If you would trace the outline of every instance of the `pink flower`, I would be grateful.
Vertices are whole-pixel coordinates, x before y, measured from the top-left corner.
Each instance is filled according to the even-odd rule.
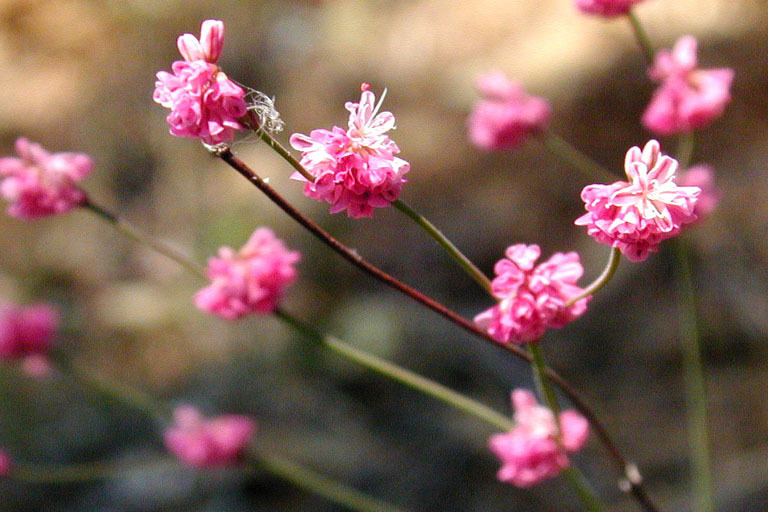
[[[158,72],[153,97],[154,101],[171,110],[167,118],[171,134],[182,137],[199,138],[206,144],[213,145],[232,142],[235,131],[245,128],[238,120],[247,114],[247,108],[244,90],[225,75],[215,63],[221,54],[224,38],[224,27],[222,21],[208,20],[202,24],[200,41],[191,34],[184,34],[178,38],[177,44],[180,52],[186,60],[173,62],[172,74],[164,71]]]
[[[372,217],[374,208],[385,207],[397,199],[406,180],[404,176],[410,169],[410,163],[395,156],[400,150],[394,141],[386,133],[394,128],[395,118],[390,112],[378,112],[384,97],[376,104],[374,94],[363,83],[360,103],[346,102],[345,107],[350,113],[347,131],[337,126],[331,130],[321,129],[313,130],[309,136],[296,133],[290,137],[291,146],[302,152],[301,164],[315,179],[311,182],[297,172],[292,175],[292,179],[305,182],[304,194],[312,198],[331,203],[330,214],[346,210],[349,218]]]
[[[85,194],[76,184],[91,172],[93,164],[90,156],[80,153],[49,153],[40,146],[22,137],[16,140],[15,147],[18,157],[8,157],[0,158],[0,196],[12,203],[7,210],[10,215],[20,219],[33,219],[65,212],[83,204],[86,199]]]
[[[470,141],[483,150],[502,150],[520,146],[528,137],[546,129],[551,111],[548,102],[542,98],[529,96],[518,82],[510,80],[500,71],[479,76],[476,84],[483,98],[476,104],[467,121]]]
[[[584,13],[599,15],[605,17],[612,17],[627,14],[633,6],[644,0],[575,0],[576,7]]]
[[[30,359],[29,366],[39,366],[40,356],[44,356],[49,350],[58,328],[59,321],[57,312],[52,306],[45,304],[38,304],[24,307],[7,305],[0,305],[0,358],[8,361],[20,359],[25,360]]]
[[[694,207],[694,212],[697,217],[697,222],[702,220],[711,214],[716,208],[721,198],[721,192],[716,186],[714,179],[715,178],[713,169],[707,165],[698,165],[688,169],[680,174],[679,181],[682,186],[699,188],[701,192]]]
[[[191,467],[200,468],[207,468],[231,465],[241,460],[256,428],[255,422],[250,417],[239,415],[227,415],[206,419],[193,406],[180,406],[174,410],[174,424],[164,432],[164,442],[167,449],[180,460]]]
[[[683,36],[676,43],[672,51],[664,50],[657,53],[654,64],[649,71],[649,75],[652,79],[661,82],[642,118],[643,125],[651,131],[660,135],[670,135],[688,132],[705,127],[722,114],[730,99],[729,91],[733,78],[733,70],[729,68],[706,70],[697,70],[697,40],[691,36]]]
[[[589,427],[587,420],[574,410],[563,411],[559,416],[559,437],[558,424],[551,410],[538,404],[536,398],[530,391],[518,389],[512,392],[512,401],[515,411],[514,418],[516,425],[509,433],[493,435],[489,441],[489,448],[502,461],[502,466],[496,475],[500,481],[526,488],[547,479],[553,478],[570,465],[567,454],[579,451],[587,440]]]
[[[520,344],[538,341],[548,328],[560,328],[577,318],[586,310],[588,298],[581,299],[568,307],[564,307],[567,301],[584,291],[575,284],[584,272],[577,253],[555,253],[548,261],[533,267],[540,254],[538,245],[517,244],[509,247],[505,252],[506,258],[498,261],[493,269],[496,275],[492,282],[492,290],[499,303],[474,318],[475,323],[500,343],[514,342]]]
[[[661,154],[658,141],[652,140],[647,143],[642,151],[635,146],[626,153],[625,169],[629,182],[621,181],[608,185],[590,185],[584,188],[581,194],[587,213],[576,220],[574,224],[587,226],[587,233],[599,242],[618,249],[631,261],[644,261],[652,251],[656,251],[660,242],[679,234],[683,226],[696,220],[695,206],[701,191],[698,187],[683,187],[675,185],[674,176],[678,164],[675,159]]]
[[[12,459],[4,450],[0,449],[0,478],[8,477],[10,475],[12,468]]]
[[[242,249],[237,253],[229,247],[223,247],[219,249],[218,257],[209,258],[207,272],[211,284],[198,292],[195,297],[195,302],[199,308],[229,320],[235,320],[251,313],[270,313],[276,308],[285,288],[295,280],[296,272],[294,266],[300,259],[300,253],[287,250],[283,242],[276,238],[273,232],[267,228],[260,228],[255,231]]]

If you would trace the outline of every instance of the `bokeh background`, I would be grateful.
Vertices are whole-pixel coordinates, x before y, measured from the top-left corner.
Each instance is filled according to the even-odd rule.
[[[1,0],[0,11],[0,153],[11,154],[13,139],[23,134],[54,151],[82,151],[93,155],[97,168],[84,185],[94,200],[204,262],[221,244],[239,248],[257,226],[268,225],[303,255],[299,279],[287,295],[284,309],[349,342],[415,370],[506,412],[511,388],[531,385],[530,369],[359,273],[294,225],[254,188],[193,141],[169,136],[163,109],[151,101],[155,73],[178,59],[174,39],[183,32],[197,33],[204,18],[224,19],[228,35],[221,64],[232,78],[274,97],[288,129],[281,136],[347,123],[343,102],[357,99],[361,81],[388,92],[385,106],[398,118],[394,137],[412,168],[402,198],[429,217],[487,273],[509,244],[540,243],[544,257],[555,251],[578,250],[586,267],[585,282],[598,274],[608,253],[572,222],[584,210],[578,194],[587,181],[534,141],[514,153],[481,154],[466,141],[465,119],[477,97],[472,85],[477,74],[499,68],[554,104],[553,129],[618,174],[627,149],[651,138],[638,122],[653,90],[627,23],[580,16],[569,0],[351,0],[305,1]],[[193,403],[207,413],[247,413],[259,419],[259,444],[392,502],[417,511],[565,511],[579,508],[571,491],[558,480],[524,491],[496,482],[497,462],[486,448],[487,425],[308,345],[275,319],[261,316],[231,324],[198,312],[190,298],[202,284],[166,259],[125,239],[87,211],[28,223],[0,215],[0,299],[18,302],[51,301],[61,308],[65,320],[58,347],[76,362],[174,403]],[[763,0],[649,0],[635,9],[657,47],[668,47],[685,32],[699,37],[702,67],[734,67],[733,100],[724,117],[698,135],[694,162],[714,165],[723,197],[719,210],[684,236],[692,248],[705,351],[713,465],[719,511],[749,512],[768,509],[768,244],[767,240],[768,150],[768,7]],[[43,464],[111,460],[137,467],[123,478],[82,484],[46,485],[0,482],[0,509],[8,511],[331,511],[339,508],[264,473],[196,472],[173,466],[141,465],[164,455],[155,423],[141,414],[92,396],[63,375],[35,381],[4,365],[0,370],[0,442],[17,460]],[[548,335],[544,348],[551,364],[589,398],[626,454],[639,464],[651,495],[667,510],[692,510],[673,259],[666,249],[641,264],[622,263],[617,276],[578,322]],[[301,196],[301,185],[289,180],[290,167],[250,136],[233,149],[298,207],[373,262],[470,318],[490,302],[418,229],[394,210],[378,210],[373,219],[353,221]],[[602,447],[593,439],[576,460],[614,511],[639,509],[620,493]],[[665,151],[674,152],[676,140],[661,139]]]

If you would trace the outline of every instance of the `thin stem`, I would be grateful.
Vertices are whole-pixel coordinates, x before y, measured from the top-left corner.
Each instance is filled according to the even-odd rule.
[[[616,181],[616,176],[600,164],[582,152],[562,137],[551,131],[548,130],[542,133],[540,139],[548,151],[578,171],[588,180],[600,183],[604,182],[609,183]]]
[[[605,506],[596,495],[586,477],[575,466],[571,466],[563,470],[563,474],[577,493],[585,508],[591,512],[601,512],[605,510]]]
[[[636,40],[642,52],[646,63],[649,67],[653,65],[655,53],[649,37],[646,32],[639,19],[633,11],[627,13],[627,18],[632,28]]]
[[[275,151],[306,179],[311,182],[314,182],[316,178],[305,169],[298,160],[267,131],[261,128],[256,128],[255,130],[259,137]]]
[[[605,268],[598,278],[585,288],[582,293],[570,299],[565,303],[565,307],[569,307],[582,299],[593,295],[607,284],[616,272],[620,261],[620,250],[616,248],[612,248],[609,254],[609,258]]]
[[[188,256],[167,244],[151,238],[147,235],[113,213],[87,199],[82,206],[108,222],[120,232],[133,240],[151,248],[157,252],[176,262],[192,273],[207,280],[204,268],[191,260]]]
[[[678,144],[676,155],[680,169],[685,169],[689,167],[693,156],[695,145],[695,136],[693,132],[689,132],[679,135]]]
[[[175,467],[179,464],[171,459],[158,459],[154,461],[143,461],[137,465],[128,465],[122,462],[107,462],[99,461],[66,465],[46,466],[34,464],[14,463],[9,478],[19,481],[36,484],[75,483],[106,479],[123,478],[132,474],[142,474],[146,472],[165,470]]]
[[[249,460],[254,467],[261,467],[295,485],[325,498],[330,501],[343,506],[350,510],[361,512],[404,512],[404,509],[371,497],[357,490],[284,458],[260,452],[253,451],[249,452]]]
[[[546,366],[539,343],[528,343],[527,346],[533,360],[534,379],[538,392],[544,399],[548,407],[557,419],[560,412],[560,408],[555,395],[554,391],[550,385],[546,373]],[[558,421],[558,431],[559,429],[559,419]]]
[[[709,438],[707,424],[707,396],[701,352],[701,344],[696,311],[696,298],[687,248],[682,239],[674,239],[674,248],[679,275],[677,280],[679,303],[679,326],[683,355],[683,363],[689,433],[689,442],[692,460],[693,491],[697,505],[695,509],[699,512],[711,512],[715,511],[709,449]]]
[[[426,218],[414,210],[403,201],[398,199],[391,204],[411,219],[417,224],[437,242],[459,266],[487,292],[492,296],[491,281],[438,229]]]

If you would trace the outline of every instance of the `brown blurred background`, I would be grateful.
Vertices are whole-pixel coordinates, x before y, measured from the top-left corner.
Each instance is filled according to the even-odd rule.
[[[540,243],[545,258],[554,251],[578,250],[586,267],[585,282],[599,273],[607,253],[572,222],[584,210],[578,194],[587,182],[534,141],[513,153],[485,154],[468,145],[464,121],[476,98],[472,85],[476,74],[499,68],[553,103],[553,129],[618,174],[626,150],[651,138],[638,123],[653,90],[627,23],[580,16],[568,0],[350,0],[304,1],[0,0],[0,153],[11,154],[13,140],[22,134],[54,151],[82,151],[93,155],[97,169],[84,185],[94,200],[204,262],[220,245],[241,246],[256,226],[267,225],[304,254],[299,279],[286,298],[286,309],[336,335],[506,411],[511,388],[532,385],[528,368],[467,335],[351,268],[288,220],[254,188],[193,141],[168,135],[164,109],[151,101],[155,73],[179,58],[174,41],[183,31],[198,34],[202,19],[224,19],[228,35],[221,64],[231,78],[275,97],[289,134],[346,124],[344,101],[357,99],[361,81],[388,92],[385,105],[398,119],[394,137],[412,168],[402,198],[429,217],[487,273],[509,244]],[[259,443],[379,496],[417,511],[564,511],[579,507],[570,490],[557,480],[525,492],[496,482],[497,462],[484,446],[491,431],[484,424],[307,345],[273,318],[252,318],[232,325],[197,311],[190,297],[202,285],[169,261],[121,237],[100,219],[80,211],[30,223],[0,215],[0,299],[19,302],[52,301],[62,308],[65,325],[58,344],[77,361],[176,403],[191,402],[209,413],[249,413],[259,418]],[[768,158],[768,7],[763,0],[649,0],[635,9],[657,47],[670,47],[680,34],[697,35],[701,67],[735,67],[733,100],[724,117],[698,135],[694,162],[714,165],[724,198],[716,214],[684,236],[693,248],[709,394],[712,457],[719,511],[768,510],[768,266],[767,228]],[[673,260],[665,249],[642,264],[623,263],[616,278],[579,322],[549,335],[544,348],[551,364],[586,394],[630,458],[639,463],[652,496],[667,510],[691,510]],[[163,453],[154,423],[116,403],[94,401],[64,377],[34,382],[5,367],[0,368],[0,441],[18,460],[43,463],[84,462],[106,459],[139,463]],[[246,510],[329,511],[338,508],[264,474],[213,473],[148,469],[124,479],[61,487],[0,482],[0,509],[11,511],[223,511]],[[372,220],[327,215],[327,206],[305,198],[280,157],[249,136],[233,149],[306,213],[373,262],[471,318],[490,303],[418,229],[394,210],[378,210]],[[602,448],[593,439],[577,461],[613,510],[639,510],[620,493]],[[677,141],[662,138],[663,149],[673,153]]]

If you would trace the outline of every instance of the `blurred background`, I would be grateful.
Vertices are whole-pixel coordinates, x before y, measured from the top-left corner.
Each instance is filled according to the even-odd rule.
[[[515,152],[482,154],[467,142],[465,119],[477,97],[473,84],[477,74],[499,68],[553,103],[552,129],[619,174],[626,150],[651,138],[638,122],[653,90],[627,20],[607,21],[578,14],[570,0],[347,0],[307,1],[0,0],[0,154],[12,154],[14,139],[22,134],[53,151],[81,151],[93,155],[97,168],[83,185],[94,200],[202,262],[224,244],[238,249],[256,227],[266,225],[303,255],[298,282],[289,290],[284,309],[329,332],[509,413],[509,390],[532,384],[529,368],[361,274],[296,226],[254,188],[193,141],[169,136],[163,108],[151,101],[156,73],[178,59],[175,38],[184,31],[197,34],[204,18],[224,19],[228,36],[220,64],[231,78],[274,97],[286,124],[283,142],[293,133],[346,125],[345,101],[358,99],[361,81],[388,92],[385,105],[398,119],[393,137],[412,166],[402,198],[433,221],[488,274],[509,244],[538,243],[545,259],[554,251],[578,250],[590,281],[601,271],[608,251],[572,223],[584,210],[578,193],[588,182],[533,141]],[[129,241],[87,211],[27,223],[0,215],[0,300],[23,303],[49,301],[62,309],[64,324],[58,347],[76,362],[174,403],[192,403],[208,414],[245,413],[258,418],[258,444],[414,511],[561,511],[579,509],[575,495],[558,479],[525,491],[497,482],[498,462],[485,446],[493,430],[483,423],[308,345],[275,319],[259,316],[231,324],[197,311],[191,299],[201,284],[171,261]],[[718,211],[684,236],[692,248],[705,351],[713,466],[719,511],[749,512],[768,509],[768,246],[767,231],[768,157],[768,7],[763,0],[648,0],[635,9],[657,47],[670,47],[682,33],[698,36],[701,67],[734,67],[733,100],[723,117],[698,135],[693,162],[713,165],[723,197]],[[652,497],[666,510],[692,510],[673,259],[668,247],[641,264],[622,263],[617,276],[578,322],[549,334],[543,347],[549,362],[588,397],[628,457],[638,463]],[[164,454],[155,423],[138,413],[92,396],[64,376],[33,380],[6,365],[0,368],[0,443],[19,461],[44,464],[113,460],[139,466]],[[264,473],[196,472],[173,466],[132,472],[126,478],[79,484],[39,485],[0,481],[0,511],[332,511],[340,508]],[[327,215],[327,206],[304,197],[287,164],[252,136],[237,143],[233,149],[295,205],[372,262],[470,318],[491,305],[488,299],[418,228],[393,209],[379,209],[372,220]],[[638,506],[618,491],[615,473],[594,437],[575,459],[613,511],[638,511]],[[674,152],[676,140],[660,139],[665,152]]]

